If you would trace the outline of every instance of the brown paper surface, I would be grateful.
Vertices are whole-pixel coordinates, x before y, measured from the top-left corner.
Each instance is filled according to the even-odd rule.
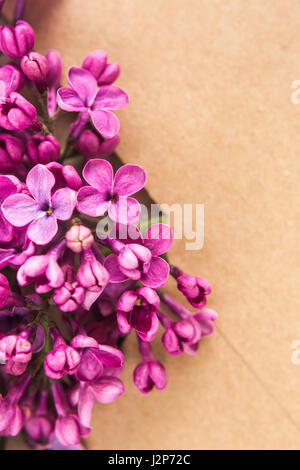
[[[121,63],[122,73],[117,83],[129,92],[132,104],[118,114],[121,122],[121,142],[118,152],[124,162],[138,163],[146,168],[148,175],[147,189],[158,203],[203,203],[205,207],[205,242],[202,251],[192,252],[185,251],[185,240],[176,240],[171,252],[172,261],[188,272],[208,278],[214,288],[208,304],[220,314],[215,336],[203,341],[196,357],[168,357],[159,341],[155,341],[155,354],[165,362],[169,378],[167,390],[142,396],[132,383],[132,372],[138,360],[134,334],[126,341],[125,352],[128,358],[123,376],[127,392],[116,403],[95,407],[92,432],[87,444],[90,449],[231,449],[300,448],[300,367],[291,363],[292,341],[300,339],[299,250],[300,105],[291,104],[292,82],[300,77],[300,3],[296,0],[225,0],[84,0],[29,0],[25,17],[34,26],[36,33],[36,49],[43,53],[49,48],[60,49],[66,70],[72,64],[80,65],[84,56],[96,48],[108,50],[110,60]],[[179,298],[173,283],[167,290]]]

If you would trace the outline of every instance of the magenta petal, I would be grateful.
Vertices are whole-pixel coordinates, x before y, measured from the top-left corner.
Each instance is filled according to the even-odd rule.
[[[170,269],[168,263],[163,259],[159,257],[153,257],[150,263],[150,267],[147,273],[142,275],[140,280],[145,286],[153,288],[157,288],[161,287],[167,283],[168,278]]]
[[[93,217],[103,216],[110,204],[110,201],[104,200],[104,195],[94,188],[93,187],[85,186],[80,189],[77,194],[77,208],[79,212],[86,214]]]
[[[99,344],[98,347],[97,355],[105,366],[113,368],[118,368],[123,366],[124,360],[124,356],[122,352],[118,349],[111,346]]]
[[[77,92],[70,88],[62,87],[64,88],[60,88],[57,92],[57,100],[58,106],[62,109],[66,111],[73,112],[80,112],[86,110],[86,106],[85,105],[79,96]]]
[[[218,318],[218,314],[213,310],[211,309],[205,308],[201,310],[196,314],[195,314],[193,318],[195,318],[200,324],[202,335],[203,337],[210,336],[214,333],[215,329],[215,327],[214,323],[217,319]]]
[[[92,391],[90,386],[87,384],[82,384],[81,387],[79,396],[78,409],[78,414],[80,421],[83,425],[84,426],[89,428],[91,424],[92,411],[93,409],[95,399]]]
[[[1,212],[0,213],[0,243],[7,243],[9,242],[13,239],[15,230],[13,226],[7,221]],[[14,249],[13,251],[12,249],[13,253],[8,253],[6,252],[10,250],[4,250],[5,254],[1,253],[2,250],[0,250],[0,269],[6,265],[9,262],[4,260],[7,260],[7,255],[9,259],[11,254],[15,255],[14,254]],[[2,264],[5,263],[4,265]]]
[[[98,298],[101,294],[101,291],[95,292],[94,292],[87,290],[85,294],[85,296],[81,306],[86,310],[89,310],[90,308]]]
[[[127,314],[122,311],[118,311],[117,314],[117,320],[118,326],[120,330],[123,334],[127,334],[128,333],[132,330],[132,326],[129,323],[127,319]]]
[[[77,370],[75,375],[77,380],[81,382],[93,382],[100,377],[103,373],[103,364],[99,361],[97,356],[93,353],[93,349],[86,349],[83,353],[80,364]]]
[[[148,228],[147,232],[144,238],[144,245],[151,251],[152,255],[157,256],[167,252],[170,248],[172,244],[173,238],[173,231],[171,227],[166,224],[154,224]]]
[[[111,85],[104,85],[99,88],[93,104],[93,110],[98,110],[102,109],[111,110],[118,110],[123,108],[129,103],[129,98],[126,92],[119,87]]]
[[[74,417],[68,416],[66,417],[61,417],[56,420],[55,431],[56,436],[61,443],[66,446],[74,445],[79,444],[80,440],[80,434],[78,425]]]
[[[141,209],[138,201],[132,198],[128,197],[129,198],[123,197],[125,198],[119,198],[116,203],[111,204],[108,210],[109,217],[114,221],[123,224],[129,225],[136,221],[139,217]]]
[[[114,114],[109,111],[101,110],[91,110],[91,116],[93,123],[95,127],[101,135],[105,138],[111,138],[118,134],[119,130],[119,120]]]
[[[171,327],[165,330],[165,332],[162,337],[162,343],[165,348],[168,352],[170,354],[175,355],[179,355],[183,353],[182,348],[181,350],[177,335],[175,333],[172,329]]]
[[[146,174],[145,170],[141,167],[137,165],[130,164],[126,164],[118,169],[115,176],[114,183],[114,191],[120,196],[128,196],[135,193],[139,191],[144,187],[146,180]]]
[[[96,384],[92,385],[92,389],[95,397],[98,402],[103,404],[110,403],[116,400],[119,396],[123,394],[124,390],[124,386],[122,382],[118,378],[114,377],[102,377]]]
[[[122,282],[128,279],[120,270],[118,264],[118,256],[114,254],[110,254],[105,258],[104,265],[108,272],[110,277],[110,282],[115,283]]]
[[[87,336],[82,335],[78,335],[74,337],[71,342],[71,347],[74,348],[80,349],[89,348],[98,348],[98,344],[96,340],[94,338]]]
[[[87,162],[83,170],[83,174],[84,178],[88,184],[97,189],[101,193],[106,195],[112,191],[113,175],[113,170],[111,165],[108,161],[101,159],[92,159]]]
[[[2,270],[9,262],[15,258],[15,251],[12,247],[12,249],[4,249],[0,248],[0,270]],[[0,242],[6,242],[6,241],[1,239],[2,236],[3,238],[2,228],[2,224],[6,224],[10,227],[13,227],[9,224],[8,224],[6,220],[2,219],[1,214],[0,217]],[[12,233],[12,238],[13,236],[13,231]]]
[[[95,78],[89,71],[82,68],[73,66],[69,69],[68,74],[68,80],[72,88],[76,91],[83,103],[87,106],[89,106],[90,102],[94,96],[97,86],[97,82]]]
[[[17,193],[17,183],[15,184],[10,177],[0,175],[0,204],[8,197],[16,193]]]
[[[64,188],[57,190],[54,194],[52,198],[52,202],[53,212],[56,218],[60,220],[67,220],[71,218],[74,209],[76,205],[76,193],[69,188]]]
[[[50,198],[51,190],[55,183],[55,178],[53,175],[44,165],[39,164],[30,170],[26,179],[26,183],[29,190],[32,195],[37,202],[41,204],[50,204]]]
[[[149,364],[149,374],[151,379],[155,385],[158,390],[162,390],[166,387],[167,383],[167,377],[165,369],[159,362],[155,361],[151,361]]]
[[[46,213],[45,215],[37,219],[31,223],[28,229],[28,238],[38,245],[44,245],[48,243],[53,239],[57,232],[58,227],[57,226],[57,221],[55,215],[48,216]]]
[[[137,319],[140,320],[136,322],[136,331],[138,336],[144,341],[149,342],[153,341],[153,340],[156,335],[158,331],[159,326],[159,322],[157,316],[155,312],[150,312],[149,316],[150,318],[150,328],[146,330],[145,327],[145,322],[141,319]]]
[[[138,298],[138,293],[137,293],[133,291],[127,291],[123,293],[118,302],[118,310],[120,311],[130,313],[133,308],[135,303]]]
[[[5,217],[11,224],[17,227],[21,227],[26,225],[37,217],[40,213],[39,206],[30,196],[23,194],[18,194],[10,196],[6,199],[2,205],[2,210]]]

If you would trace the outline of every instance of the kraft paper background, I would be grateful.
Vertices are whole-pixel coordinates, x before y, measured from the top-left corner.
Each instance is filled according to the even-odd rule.
[[[205,241],[203,249],[197,252],[186,252],[184,240],[175,242],[171,254],[173,262],[188,272],[208,278],[214,288],[208,304],[220,314],[215,336],[203,341],[197,356],[169,357],[157,339],[154,352],[166,365],[170,383],[165,391],[142,396],[132,383],[132,372],[139,359],[133,334],[126,343],[125,352],[128,359],[123,375],[127,392],[114,404],[95,406],[92,432],[88,442],[89,449],[249,449],[292,449],[300,447],[300,367],[291,363],[292,341],[300,339],[299,250],[300,105],[291,104],[292,82],[300,77],[300,4],[297,0],[102,0],[30,0],[24,17],[34,25],[36,33],[36,49],[45,54],[49,47],[61,50],[65,68],[73,64],[80,65],[84,56],[97,48],[108,50],[110,61],[118,61],[123,69],[118,84],[129,92],[132,104],[118,113],[121,123],[121,143],[117,151],[124,162],[141,164],[148,172],[147,190],[158,203],[203,203],[205,207]],[[172,282],[167,290],[180,299]]]

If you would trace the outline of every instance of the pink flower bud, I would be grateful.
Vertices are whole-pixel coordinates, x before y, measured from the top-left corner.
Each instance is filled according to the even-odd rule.
[[[29,54],[22,57],[21,62],[21,68],[25,76],[29,79],[35,82],[45,82],[48,70],[48,62],[46,57],[41,54],[37,52],[29,52]]]
[[[28,156],[33,164],[35,165],[39,163],[43,164],[47,164],[58,159],[60,154],[60,145],[53,135],[47,135],[46,137],[38,135],[33,135],[27,143],[27,152]]]
[[[163,390],[167,384],[167,377],[165,369],[161,363],[157,361],[153,360],[151,361],[143,362],[138,365],[134,371],[134,375],[133,377],[134,383],[140,391],[141,393],[145,394],[149,393],[155,386],[159,390]]]
[[[24,150],[25,150],[23,142],[20,139],[9,134],[0,134],[0,171],[3,172],[12,170],[16,168],[20,163],[24,154]]]
[[[122,367],[124,362],[124,354],[118,349],[108,345],[98,344],[94,338],[82,335],[78,335],[71,341],[71,346],[79,351],[81,356],[80,365],[76,371],[76,377],[78,381],[92,383],[98,380],[103,374],[104,370],[104,366],[117,369]]]
[[[77,279],[81,285],[90,291],[98,293],[101,293],[104,288],[109,282],[109,276],[107,271],[104,267],[95,257],[90,250],[85,250],[83,253],[82,262],[77,272]]]
[[[84,130],[81,134],[76,144],[76,148],[81,154],[87,158],[94,157],[107,156],[113,153],[119,143],[120,139],[118,135],[111,138],[105,140],[100,136],[96,134],[90,130]]]
[[[134,327],[139,338],[145,341],[149,342],[153,340],[158,330],[159,324],[157,316],[157,312],[160,304],[160,300],[158,294],[152,289],[147,287],[143,287],[134,292],[135,291],[127,291],[123,293],[118,302],[117,311],[117,320],[120,331],[125,334],[129,333]]]
[[[96,79],[98,81],[101,76],[102,73],[105,69],[107,62],[107,52],[103,50],[96,50],[91,53],[83,60],[82,67],[92,73]]]
[[[12,92],[9,97],[4,103],[0,105],[0,126],[1,126],[8,130],[19,130],[28,128],[32,126],[37,125],[36,114],[36,110],[34,106],[21,95],[16,92]]]
[[[62,165],[55,161],[53,161],[45,166],[51,171],[55,178],[55,185],[51,191],[55,191],[58,189],[66,187],[66,186],[76,191],[82,186],[82,182],[80,177],[76,169],[71,165]]]
[[[94,241],[94,238],[89,228],[82,225],[73,225],[70,229],[66,234],[67,245],[73,252],[78,253],[86,249],[90,248]]]
[[[32,355],[32,348],[31,344],[25,336],[26,336],[24,331],[24,336],[21,332],[19,335],[11,335],[3,337],[0,341],[0,354],[2,359],[5,363],[4,368],[5,372],[14,375],[18,376],[23,374],[27,367],[28,363],[31,359]]]
[[[75,268],[71,265],[66,264],[63,268],[65,275],[65,281],[63,285],[59,288],[55,289],[53,297],[54,302],[59,306],[60,310],[64,312],[68,312],[75,311],[82,303],[84,299],[85,291],[83,287],[81,287],[75,279]]]
[[[53,346],[53,350],[49,352],[46,356],[45,360],[44,365],[45,374],[49,377],[53,379],[59,379],[69,374],[70,375],[74,374],[80,362],[80,355],[73,347],[67,346],[65,342],[61,336],[57,335],[57,339],[55,341]]]
[[[31,392],[23,399],[21,404],[25,417],[24,429],[26,432],[29,439],[29,445],[37,450],[45,449],[53,432],[54,426],[54,419],[52,411],[48,405],[48,392],[43,390],[35,394]]]
[[[12,58],[22,57],[33,49],[35,36],[32,28],[27,22],[23,21],[17,21],[16,26],[14,27],[7,25],[0,27],[0,48],[3,53],[4,54]]]
[[[57,89],[60,83],[62,71],[62,63],[60,55],[56,50],[49,50],[47,54],[48,66],[48,71],[46,81],[48,88],[48,112],[51,117],[53,117],[57,109],[56,94]]]
[[[136,368],[134,372],[133,379],[136,386],[137,386],[141,393],[146,394],[152,390],[154,386],[159,390],[163,390],[167,384],[167,377],[166,372],[164,366],[153,357],[151,344],[143,341],[139,338],[139,348],[142,359],[142,361]]]
[[[118,63],[110,63],[106,65],[105,69],[101,75],[99,80],[98,83],[100,85],[107,85],[111,84],[115,81],[116,81],[120,74],[120,67]]]
[[[9,96],[10,92],[17,91],[19,92],[22,88],[24,84],[24,78],[22,73],[16,65],[12,63],[8,63],[1,67],[0,68],[0,95],[2,99]]]
[[[177,281],[177,286],[193,307],[198,308],[205,306],[206,302],[206,296],[211,293],[211,289],[209,283],[206,279],[198,277],[183,273],[180,273],[179,277],[175,274]]]
[[[109,85],[113,83],[118,77],[120,73],[120,67],[118,63],[107,63],[107,55],[106,51],[100,50],[96,50],[91,53],[83,60],[82,67],[90,72],[96,79],[99,85]]]
[[[23,424],[23,414],[20,408],[17,404],[10,403],[8,400],[3,398],[0,393],[0,435],[9,436],[15,436],[21,431]]]
[[[48,87],[58,87],[60,83],[62,71],[62,63],[60,53],[55,50],[49,50],[47,54],[48,65],[47,82]]]

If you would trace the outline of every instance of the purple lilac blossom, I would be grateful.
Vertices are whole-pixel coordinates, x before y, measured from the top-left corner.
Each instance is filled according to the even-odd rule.
[[[133,382],[143,395],[154,389],[164,390],[167,384],[167,375],[164,365],[154,357],[151,343],[158,333],[160,322],[163,329],[162,341],[165,348],[171,355],[196,354],[200,340],[214,332],[217,315],[213,310],[203,307],[211,290],[206,279],[187,274],[167,261],[167,255],[173,240],[173,232],[169,225],[149,222],[149,228],[143,233],[138,226],[141,208],[139,202],[131,196],[144,188],[147,173],[139,165],[123,164],[114,175],[112,166],[107,160],[96,158],[110,155],[119,143],[119,121],[112,111],[124,108],[129,102],[128,93],[111,84],[119,77],[120,67],[118,63],[109,63],[107,53],[99,49],[88,54],[80,67],[72,66],[68,73],[69,88],[61,88],[62,62],[59,53],[51,48],[45,56],[34,50],[34,31],[28,23],[21,20],[26,0],[17,0],[14,14],[15,26],[7,25],[0,26],[0,50],[5,55],[0,73],[0,258],[0,436],[15,436],[22,430],[31,449],[75,450],[84,448],[80,440],[90,434],[93,403],[109,404],[124,394],[124,385],[119,377],[126,361],[121,349],[124,340],[132,330],[136,331],[141,359],[134,369]],[[193,314],[160,289],[168,280],[170,274],[176,279],[178,288],[197,311]],[[61,110],[77,113],[65,139],[60,135],[57,117],[64,114]],[[96,225],[106,213],[113,225],[107,236],[100,238]],[[173,320],[159,310],[161,302],[173,313]],[[22,93],[26,84],[26,99]]]

